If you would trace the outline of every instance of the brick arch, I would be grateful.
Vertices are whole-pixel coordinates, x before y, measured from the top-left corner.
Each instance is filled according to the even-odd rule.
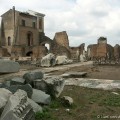
[[[40,44],[43,46],[45,46],[45,44],[49,44],[49,52],[53,51],[52,50],[52,46],[53,44],[52,40],[45,40]],[[47,49],[46,47],[46,51],[48,52]]]

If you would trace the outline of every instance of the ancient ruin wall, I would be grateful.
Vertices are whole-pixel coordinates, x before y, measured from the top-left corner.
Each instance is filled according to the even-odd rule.
[[[118,59],[120,58],[120,47],[117,43],[114,47],[114,56],[117,60]]]
[[[67,31],[62,31],[64,32],[58,32],[55,34],[54,41],[59,45],[67,48],[68,50],[69,48],[69,43],[68,36],[66,32]]]

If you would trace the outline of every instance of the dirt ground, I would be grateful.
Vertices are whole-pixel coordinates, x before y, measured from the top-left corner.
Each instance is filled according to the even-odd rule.
[[[102,79],[118,80],[120,80],[120,66],[113,65],[115,66],[111,65],[113,66],[103,65],[98,65],[94,66],[83,66],[73,67],[67,70],[67,71],[63,69],[64,70],[55,71],[52,73],[50,74],[53,75],[59,75],[69,72],[73,72],[71,71],[76,72],[87,72],[88,74],[87,73],[87,78]]]

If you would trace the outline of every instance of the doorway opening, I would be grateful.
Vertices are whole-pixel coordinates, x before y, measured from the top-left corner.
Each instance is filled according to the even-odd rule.
[[[30,51],[26,53],[26,56],[32,56],[33,52],[31,51]]]

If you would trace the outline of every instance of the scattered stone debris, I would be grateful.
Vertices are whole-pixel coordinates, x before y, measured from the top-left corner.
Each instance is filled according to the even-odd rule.
[[[116,92],[112,92],[112,94],[119,95],[120,95],[120,94]]]
[[[66,106],[70,106],[73,105],[73,99],[71,97],[67,96],[63,96],[61,99],[63,104]]]
[[[49,54],[42,58],[41,61],[41,66],[47,67],[54,66],[56,63],[55,59],[55,55],[51,53],[49,53]]]
[[[0,60],[0,73],[10,73],[19,72],[20,68],[20,66],[18,62],[16,62],[9,60]]]
[[[56,64],[60,65],[69,64],[73,62],[73,60],[68,59],[68,57],[64,55],[60,56],[57,56],[56,60]]]
[[[55,98],[59,97],[64,88],[65,84],[65,82],[64,78],[56,76],[52,77],[54,76],[44,78],[44,74],[43,73],[39,71],[40,72],[29,72],[24,74],[23,77],[11,77],[6,79],[8,80],[0,84],[0,105],[0,111],[2,115],[1,116],[1,120],[9,120],[9,118],[10,116],[10,119],[19,120],[23,119],[24,120],[34,120],[34,113],[38,112],[42,112],[42,108],[40,105],[41,103],[42,107],[44,105],[49,105],[51,101],[51,97]],[[29,83],[31,84],[28,84]]]

